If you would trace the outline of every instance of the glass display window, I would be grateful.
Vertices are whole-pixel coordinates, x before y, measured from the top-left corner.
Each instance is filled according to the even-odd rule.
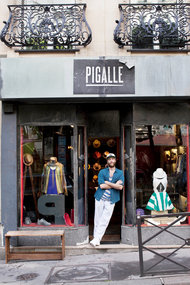
[[[20,177],[21,199],[21,209],[20,218],[21,226],[36,226],[40,227],[55,226],[74,226],[74,187],[73,183],[74,177],[73,156],[74,144],[74,125],[69,126],[22,126],[20,129]]]
[[[189,144],[188,125],[179,124],[171,125],[136,125],[136,131],[136,205],[138,213],[144,214],[150,214],[154,211],[161,213],[166,213],[171,212],[175,213],[187,211],[187,203],[189,196],[189,191],[187,171],[189,163],[189,157],[188,153],[189,149]],[[187,218],[181,223],[188,223]]]

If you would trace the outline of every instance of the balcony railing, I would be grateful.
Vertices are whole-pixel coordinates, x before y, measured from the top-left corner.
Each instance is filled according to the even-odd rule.
[[[118,47],[128,46],[132,49],[184,49],[188,47],[190,39],[190,4],[181,3],[183,4],[119,4],[120,14],[120,20],[116,21],[117,25],[114,34],[114,41],[120,46]]]
[[[9,19],[5,24],[0,36],[2,41],[9,47],[18,47],[38,50],[45,49],[53,49],[57,50],[64,49],[72,49],[76,46],[86,46],[91,42],[92,36],[91,30],[86,20],[85,15],[86,4],[76,4],[52,5],[46,4],[48,5],[10,5],[8,6],[10,13]]]

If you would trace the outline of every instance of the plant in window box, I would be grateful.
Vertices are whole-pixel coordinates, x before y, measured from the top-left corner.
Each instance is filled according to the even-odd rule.
[[[138,25],[132,29],[132,48],[135,49],[152,49],[153,47],[153,33],[151,28],[152,27],[148,25],[142,26],[144,25]]]
[[[31,37],[27,39],[26,40],[26,45],[27,49],[36,50],[43,50],[47,49],[47,41],[45,39],[38,37]]]
[[[186,43],[185,39],[183,37],[171,36],[169,37],[165,37],[161,38],[160,43],[160,48],[163,49],[173,48],[177,48],[181,47],[181,48],[185,47],[185,43]]]
[[[60,39],[56,37],[54,39],[54,49],[57,50],[69,50],[73,49],[73,46],[70,44],[72,43],[67,40],[64,44],[62,37],[61,39]]]
[[[166,24],[164,28],[162,29],[163,31],[161,32],[159,37],[160,47],[162,49],[174,48],[185,47],[186,40],[185,39],[183,36],[179,35],[178,31],[178,27],[176,27],[175,23],[171,23],[173,24]]]

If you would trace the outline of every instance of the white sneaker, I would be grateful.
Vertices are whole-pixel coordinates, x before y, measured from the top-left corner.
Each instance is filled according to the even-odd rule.
[[[46,221],[46,220],[42,218],[43,219],[38,219],[37,222],[38,225],[42,225],[49,226],[52,224]]]
[[[100,245],[100,241],[94,238],[94,239],[90,241],[90,245],[94,247],[99,246]]]

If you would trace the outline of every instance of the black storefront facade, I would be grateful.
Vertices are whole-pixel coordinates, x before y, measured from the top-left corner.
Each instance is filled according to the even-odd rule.
[[[2,222],[5,234],[8,230],[50,229],[56,230],[64,227],[66,234],[66,245],[77,245],[87,243],[92,232],[94,209],[94,195],[97,185],[97,177],[99,170],[105,167],[106,161],[105,157],[108,152],[114,152],[117,156],[117,166],[124,171],[125,179],[125,188],[121,194],[121,201],[116,206],[114,214],[107,232],[107,240],[117,238],[124,244],[137,245],[136,218],[137,208],[149,214],[145,207],[153,191],[152,184],[152,175],[156,168],[161,167],[168,173],[168,193],[175,207],[175,211],[189,211],[189,104],[190,86],[188,80],[189,65],[187,56],[172,56],[151,56],[111,58],[87,58],[81,59],[61,57],[1,59],[1,95],[3,107],[2,112]],[[51,157],[56,157],[59,163],[64,164],[63,173],[66,183],[66,191],[57,195],[48,195],[44,189],[46,178],[44,170]],[[174,227],[175,232],[183,230],[184,236],[188,235],[189,227],[187,219],[184,224]],[[153,231],[153,227],[145,225],[143,231]],[[45,240],[39,239],[34,242],[40,245]],[[57,241],[47,240],[47,244],[56,244]],[[26,241],[19,239],[18,244],[23,245]],[[52,184],[56,179],[56,172],[52,178]],[[168,241],[163,239],[159,241],[163,244]],[[177,69],[181,65],[181,72]],[[175,238],[171,243],[175,244]]]

